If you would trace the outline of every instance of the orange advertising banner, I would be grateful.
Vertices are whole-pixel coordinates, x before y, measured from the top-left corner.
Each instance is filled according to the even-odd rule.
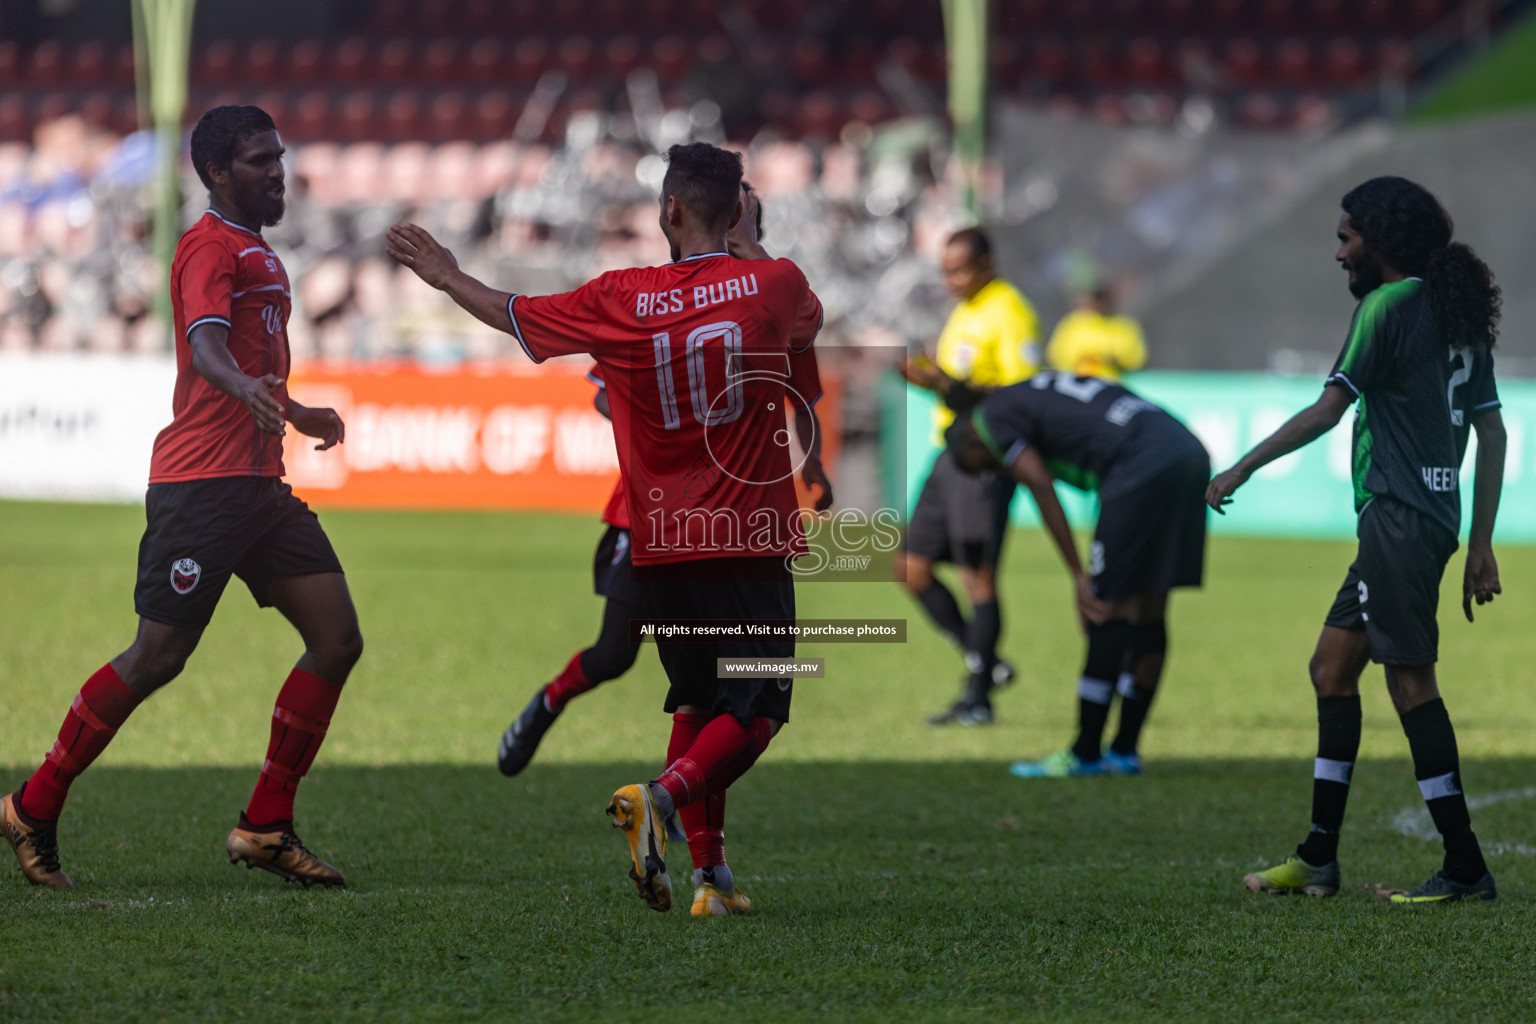
[[[288,387],[293,398],[304,405],[335,408],[346,425],[346,442],[326,452],[314,451],[314,442],[290,430],[283,446],[287,478],[303,498],[318,507],[426,509],[536,509],[600,513],[618,477],[618,459],[611,424],[593,408],[594,386],[577,372],[530,375],[465,371],[434,372],[412,367],[381,370],[338,371],[315,367],[295,371]],[[836,439],[831,433],[823,436],[823,455],[831,471]],[[825,399],[817,409],[824,421],[836,419]]]

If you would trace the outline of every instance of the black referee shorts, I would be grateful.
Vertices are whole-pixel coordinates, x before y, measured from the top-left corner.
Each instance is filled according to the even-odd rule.
[[[998,473],[972,475],[962,471],[947,448],[939,454],[921,491],[909,523],[904,548],[912,554],[936,562],[945,562],[973,568],[994,567],[999,563],[1006,534],[1009,507],[1015,490],[1015,482],[1011,476]]]
[[[273,576],[343,572],[340,564],[316,516],[280,478],[242,476],[149,485],[146,497],[146,530],[140,543],[135,605],[139,617],[177,627],[202,628],[208,624],[232,574],[244,581],[260,607],[268,607],[267,588]]]
[[[792,574],[784,557],[742,556],[635,567],[647,616],[652,619],[704,619],[730,621],[794,620],[796,608]],[[718,679],[717,658],[792,658],[795,652],[794,640],[740,639],[688,642],[657,637],[658,655],[671,683],[663,709],[670,713],[687,704],[710,708],[714,714],[730,714],[746,723],[757,716],[788,723],[792,691],[791,678]]]
[[[1379,664],[1411,666],[1433,664],[1438,660],[1438,610],[1440,586],[1447,563],[1459,544],[1455,535],[1421,512],[1393,498],[1377,495],[1360,514],[1357,529],[1359,549],[1325,621],[1326,626],[1367,632],[1371,660]]]

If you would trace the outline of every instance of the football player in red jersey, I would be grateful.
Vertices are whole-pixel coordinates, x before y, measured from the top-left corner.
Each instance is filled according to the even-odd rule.
[[[514,335],[536,363],[556,355],[591,353],[604,373],[632,521],[632,557],[647,616],[654,619],[794,620],[793,561],[807,549],[794,489],[784,401],[808,407],[821,389],[810,356],[823,313],[803,274],[790,260],[740,259],[728,252],[727,234],[743,215],[740,156],[705,144],[672,147],[660,198],[661,225],[674,261],[664,266],[612,271],[562,296],[531,297],[496,291],[459,270],[453,255],[414,224],[391,228],[387,253],[484,322]],[[672,905],[663,822],[674,809],[685,809],[725,790],[752,766],[789,715],[790,679],[718,679],[718,657],[792,657],[794,642],[749,636],[698,643],[658,638],[658,651],[671,684],[664,708],[675,716],[666,770],[655,780],[619,788],[607,808],[630,842],[631,876],[646,903],[663,912]],[[695,915],[741,913],[751,908],[726,871],[701,874],[692,910]]]
[[[334,410],[301,406],[286,393],[291,289],[283,265],[259,233],[285,213],[283,146],[271,117],[255,106],[223,106],[206,111],[191,134],[191,160],[209,192],[209,210],[180,240],[170,275],[177,359],[172,420],[154,444],[135,596],[139,625],[134,643],[88,679],[67,713],[56,743],[32,777],[0,803],[4,831],[29,882],[60,889],[74,888],[60,864],[56,827],[70,784],[95,760],[141,700],[176,677],[195,648],[231,575],[240,576],[260,606],[275,607],[298,629],[306,648],[278,694],[264,764],[252,798],[226,841],[229,858],[305,884],[344,885],[343,874],[308,851],[293,830],[293,802],[299,782],[315,759],[346,679],[362,652],[362,639],[342,568],[316,517],[282,480],[285,423],[329,448],[343,441],[344,425]]]

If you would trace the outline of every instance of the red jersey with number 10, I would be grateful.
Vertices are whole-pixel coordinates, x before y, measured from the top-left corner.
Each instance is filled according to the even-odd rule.
[[[177,364],[172,423],[161,431],[154,444],[149,483],[158,483],[236,476],[283,476],[282,438],[261,431],[244,403],[217,390],[193,369],[189,337],[191,329],[206,322],[229,327],[228,350],[243,372],[256,378],[268,374],[287,379],[290,359],[286,329],[291,307],[291,286],[280,260],[259,234],[221,218],[210,210],[180,238],[170,275]],[[286,384],[274,393],[279,404],[287,404]]]
[[[515,296],[507,303],[514,333],[533,361],[582,352],[593,355],[605,380],[621,469],[626,482],[634,564],[642,565],[741,555],[791,555],[805,551],[786,421],[786,402],[808,408],[821,394],[812,347],[823,312],[799,268],[789,260],[741,260],[714,252],[659,267],[611,271],[572,292],[544,297]]]

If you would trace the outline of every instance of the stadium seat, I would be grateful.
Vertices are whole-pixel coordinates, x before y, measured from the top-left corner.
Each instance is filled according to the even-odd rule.
[[[584,82],[590,79],[593,69],[593,45],[590,37],[583,35],[572,35],[561,41],[556,56],[559,68],[575,82]]]
[[[262,39],[251,43],[245,50],[243,68],[234,69],[234,76],[231,80],[219,84],[248,87],[276,85],[281,79],[282,71],[280,67],[281,49],[276,40]]]
[[[0,140],[25,140],[30,138],[32,123],[24,97],[16,91],[8,91],[0,95]]]
[[[640,43],[634,35],[620,34],[608,40],[603,49],[603,71],[622,83],[639,64],[641,55]]]
[[[1251,86],[1265,84],[1267,77],[1264,67],[1264,57],[1262,49],[1254,39],[1244,36],[1234,38],[1228,43],[1224,54],[1223,73],[1228,83],[1243,86]]]
[[[1071,75],[1071,53],[1059,38],[1046,36],[1038,39],[1035,43],[1030,64],[1030,77],[1053,88],[1065,85]]]
[[[57,40],[44,40],[36,45],[32,50],[26,73],[28,84],[36,86],[48,86],[65,84],[66,79],[65,56],[63,47]]]
[[[331,113],[331,98],[328,90],[316,88],[303,93],[295,106],[292,131],[295,138],[308,141],[327,139],[332,136]]]
[[[116,48],[113,54],[112,80],[120,86],[131,88],[135,86],[135,55],[132,43],[127,43]]]
[[[19,82],[22,77],[22,61],[20,51],[16,42],[9,40],[0,40],[0,85],[10,85]]]
[[[1292,110],[1292,124],[1297,130],[1305,132],[1319,132],[1335,126],[1338,119],[1338,110],[1335,104],[1324,97],[1315,95],[1304,95],[1297,100]]]
[[[394,37],[381,44],[376,52],[374,65],[370,73],[370,79],[381,84],[406,84],[418,81],[417,71],[414,61],[414,45],[408,37]]]
[[[510,136],[520,110],[513,102],[511,95],[503,90],[494,90],[482,94],[475,103],[473,112],[472,133],[475,138],[486,139],[504,138]]]
[[[438,37],[429,42],[421,53],[419,75],[424,82],[435,84],[442,84],[455,81],[462,77],[459,65],[462,56],[457,41],[450,37]]]
[[[77,87],[92,87],[108,84],[110,73],[109,58],[105,44],[97,40],[90,40],[76,46],[70,56],[68,73],[70,82]]]
[[[505,140],[498,140],[483,145],[474,153],[470,175],[472,194],[479,196],[492,196],[511,184],[517,172],[522,153],[521,148],[515,143]]]
[[[1276,96],[1267,92],[1254,92],[1246,95],[1239,101],[1236,113],[1236,120],[1245,127],[1257,129],[1271,129],[1280,126],[1284,111],[1281,104]]]
[[[131,92],[125,93],[117,93],[112,123],[114,131],[120,135],[128,135],[140,129],[138,105],[135,95]]]
[[[687,68],[689,59],[689,48],[687,42],[679,35],[666,35],[659,38],[651,48],[651,58],[654,69],[660,81],[664,84],[670,84],[680,79]]]
[[[438,94],[432,101],[428,125],[430,138],[437,141],[462,138],[467,129],[467,102],[463,93],[456,90],[449,90]]]
[[[291,81],[301,84],[318,84],[330,80],[330,65],[324,44],[318,39],[309,38],[298,40],[289,51],[288,64]]]
[[[1347,88],[1359,86],[1367,77],[1367,71],[1361,47],[1350,37],[1337,37],[1329,41],[1325,53],[1325,65],[1327,78],[1334,88]]]
[[[1410,41],[1399,38],[1388,38],[1380,42],[1376,52],[1376,66],[1381,73],[1407,80],[1412,79],[1417,70],[1417,59],[1415,47]]]
[[[503,67],[504,49],[500,40],[493,38],[483,38],[475,41],[471,46],[467,55],[466,68],[466,79],[470,82],[481,84],[503,80],[507,73]]]
[[[412,0],[376,0],[373,6],[372,26],[379,30],[391,32],[408,31],[414,29],[418,23],[415,18]]]
[[[367,41],[358,37],[351,37],[343,40],[335,46],[329,58],[331,66],[330,79],[338,84],[358,86],[368,84],[368,65],[370,57],[370,47]]]
[[[1309,28],[1313,31],[1337,31],[1345,28],[1345,0],[1311,0],[1308,22]]]
[[[431,182],[435,195],[439,197],[468,197],[473,183],[472,175],[477,147],[467,141],[456,141],[435,146],[429,158],[427,175]]]
[[[288,108],[287,97],[283,92],[272,90],[257,95],[254,100],[255,105],[266,111],[281,131],[288,122]]]
[[[532,36],[520,40],[514,45],[510,63],[488,78],[477,76],[475,81],[483,83],[487,81],[515,81],[525,83],[534,82],[553,65],[548,41],[543,36]]]
[[[1280,84],[1291,87],[1302,87],[1314,82],[1312,54],[1311,48],[1305,40],[1297,37],[1288,37],[1281,41],[1275,51],[1275,78]]]
[[[336,169],[339,187],[339,197],[343,205],[350,206],[375,203],[379,200],[382,181],[381,173],[384,147],[376,141],[355,142],[341,150]]]
[[[1448,6],[1445,0],[1409,0],[1406,22],[1409,29],[1416,33],[1428,30],[1438,24],[1448,13]]]
[[[310,199],[318,205],[328,207],[339,204],[339,180],[337,174],[339,151],[336,144],[328,141],[316,141],[298,146],[293,161],[294,172],[303,179]]]
[[[826,44],[817,36],[803,36],[798,38],[790,45],[788,55],[788,69],[790,73],[799,84],[807,87],[824,84],[828,81],[830,68]]]
[[[401,89],[394,92],[384,104],[383,137],[396,140],[419,140],[426,136],[421,97],[414,89]]]

